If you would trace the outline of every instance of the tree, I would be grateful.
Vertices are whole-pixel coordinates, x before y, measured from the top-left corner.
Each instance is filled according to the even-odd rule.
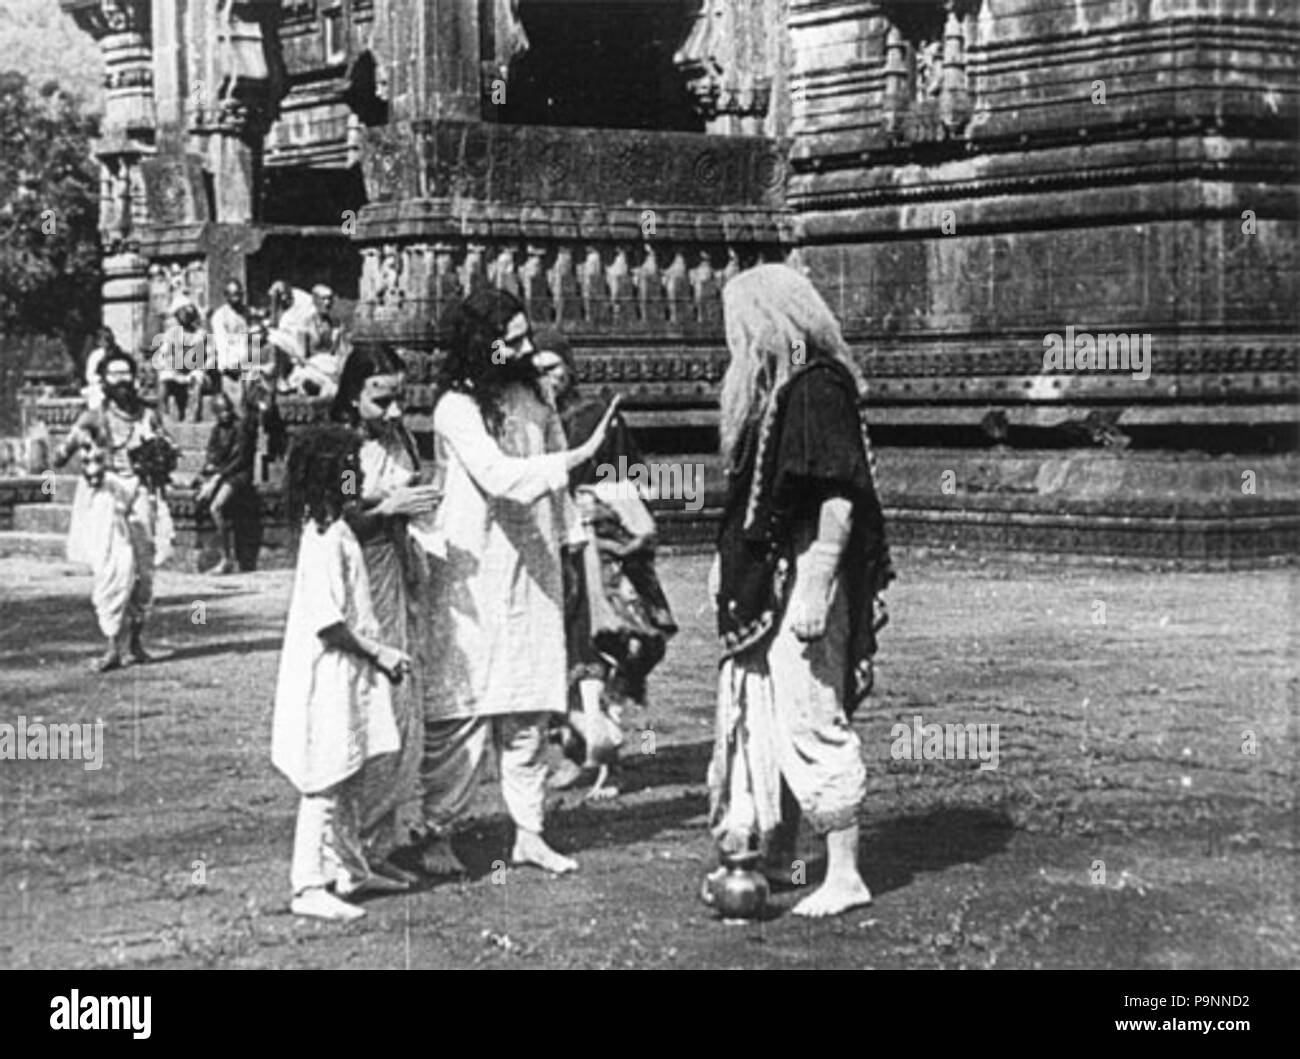
[[[97,119],[84,113],[80,100],[51,81],[34,90],[22,73],[0,72],[0,338],[47,336],[60,338],[75,357],[86,336],[98,325],[100,306],[99,173],[92,152],[92,140],[97,132]]]

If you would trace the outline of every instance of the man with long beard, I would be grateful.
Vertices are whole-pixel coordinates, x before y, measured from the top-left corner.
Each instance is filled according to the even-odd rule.
[[[436,456],[446,482],[430,535],[430,551],[440,560],[430,603],[429,671],[425,685],[425,741],[421,777],[424,823],[429,836],[420,863],[428,874],[452,874],[462,870],[449,845],[449,833],[468,806],[490,749],[499,754],[502,796],[517,830],[511,860],[561,874],[575,870],[578,863],[552,849],[542,837],[546,770],[545,752],[548,715],[566,713],[567,694],[561,548],[585,543],[585,535],[568,490],[568,472],[592,458],[604,440],[617,399],[583,445],[568,450],[558,414],[544,399],[532,361],[531,329],[521,303],[507,292],[485,289],[453,308],[443,326],[448,350],[433,416]]]
[[[859,399],[865,387],[834,317],[809,281],[789,267],[764,264],[733,277],[722,292],[730,360],[721,395],[721,440],[730,482],[713,577],[722,650],[715,749],[709,772],[712,830],[723,858],[741,858],[765,845],[768,871],[790,872],[800,812],[827,841],[828,863],[824,884],[794,907],[795,914],[826,917],[872,900],[857,867],[858,812],[866,790],[860,741],[848,719],[870,690],[879,593],[893,577]]]
[[[120,668],[124,655],[136,664],[151,661],[140,640],[153,595],[156,535],[163,488],[176,462],[176,452],[156,410],[144,404],[137,393],[135,360],[120,350],[107,351],[99,366],[104,398],[101,405],[81,413],[54,461],[55,468],[64,466],[74,453],[93,454],[93,476],[80,483],[74,502],[68,542],[68,559],[91,564],[96,579],[92,597],[100,627],[107,640],[106,652],[95,665],[100,672]],[[124,532],[112,533],[113,505],[94,503],[107,479],[120,497],[119,514],[125,518]]]

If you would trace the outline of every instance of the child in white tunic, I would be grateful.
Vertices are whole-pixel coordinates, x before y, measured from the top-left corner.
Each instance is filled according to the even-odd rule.
[[[409,670],[409,657],[399,649],[379,643],[379,624],[374,613],[363,555],[356,537],[341,516],[347,493],[359,494],[358,437],[349,430],[332,426],[304,433],[289,456],[290,517],[306,512],[277,683],[271,760],[301,792],[291,871],[294,913],[330,919],[355,919],[365,911],[340,899],[367,890],[405,890],[405,884],[371,873],[361,849],[359,813],[360,776],[366,760],[401,749],[391,703],[392,686]],[[326,889],[333,882],[337,897]]]

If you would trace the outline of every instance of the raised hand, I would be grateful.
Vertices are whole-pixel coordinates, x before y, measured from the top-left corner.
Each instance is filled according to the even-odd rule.
[[[617,413],[622,399],[621,395],[616,395],[611,401],[604,414],[591,435],[579,448],[585,453],[584,459],[588,459],[594,456],[604,442],[608,429],[614,417]]]

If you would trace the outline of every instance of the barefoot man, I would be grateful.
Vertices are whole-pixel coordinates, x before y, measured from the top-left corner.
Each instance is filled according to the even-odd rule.
[[[712,830],[721,852],[731,858],[762,847],[768,872],[790,878],[799,812],[828,843],[825,883],[794,906],[795,914],[826,917],[872,901],[857,867],[858,812],[865,793],[865,767],[849,715],[870,690],[876,628],[876,596],[892,575],[859,400],[865,387],[836,321],[810,282],[786,265],[761,265],[731,278],[722,293],[730,359],[721,394],[721,438],[729,485],[713,577],[722,649],[715,748],[709,772]]]
[[[425,736],[421,778],[425,828],[430,837],[422,852],[421,867],[431,875],[463,871],[450,849],[449,832],[468,806],[489,751],[499,754],[502,796],[517,830],[511,859],[560,874],[577,869],[576,862],[552,849],[542,838],[548,715],[566,712],[567,690],[561,547],[587,540],[568,488],[568,472],[594,456],[604,439],[616,400],[586,443],[568,451],[557,411],[545,401],[532,360],[531,329],[521,303],[505,291],[478,291],[451,312],[443,327],[448,350],[433,419],[438,468],[445,475],[444,494],[434,518],[429,550],[438,559],[430,602],[429,672],[425,685]]]

